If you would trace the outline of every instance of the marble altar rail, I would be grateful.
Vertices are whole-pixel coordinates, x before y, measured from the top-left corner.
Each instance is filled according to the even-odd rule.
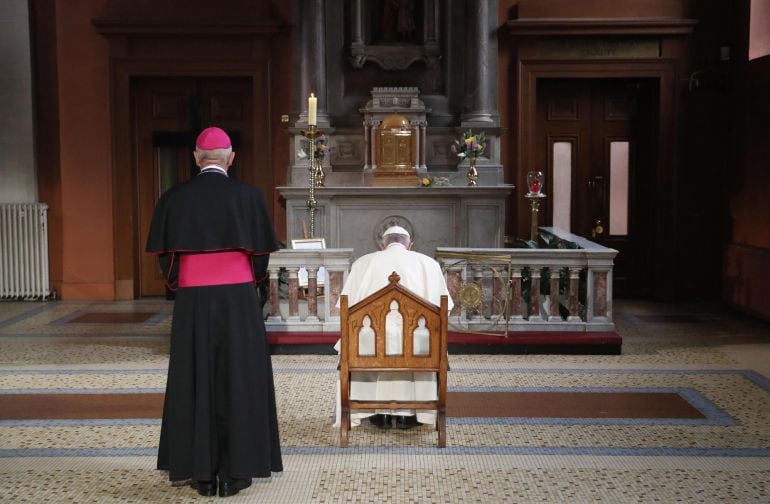
[[[614,258],[617,251],[554,228],[540,228],[580,247],[575,249],[471,248],[438,247],[435,256],[446,273],[447,283],[455,304],[450,316],[450,325],[457,329],[484,332],[530,331],[577,332],[609,332],[615,329],[612,317],[612,287]]]
[[[573,249],[472,248],[438,247],[435,256],[445,270],[448,286],[456,307],[450,313],[450,330],[497,333],[518,332],[610,332],[615,330],[612,314],[613,261],[617,251],[582,238],[553,228],[541,228],[580,247]],[[266,320],[267,330],[279,332],[331,333],[339,331],[340,323],[337,301],[354,256],[352,248],[314,250],[281,250],[271,255],[268,269],[270,280],[269,313]]]
[[[268,331],[301,332],[339,332],[340,326],[339,309],[336,305],[343,285],[353,260],[353,248],[348,248],[311,250],[283,249],[271,254],[268,267],[269,281],[269,314],[265,322]]]

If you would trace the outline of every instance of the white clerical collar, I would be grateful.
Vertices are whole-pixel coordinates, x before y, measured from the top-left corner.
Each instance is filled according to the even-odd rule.
[[[214,172],[215,173],[220,173],[226,176],[228,176],[227,171],[223,168],[217,165],[210,165],[203,167],[200,172],[201,174]]]
[[[399,242],[392,242],[386,246],[386,249],[388,249],[394,246],[399,246],[405,249],[406,249],[406,246]]]

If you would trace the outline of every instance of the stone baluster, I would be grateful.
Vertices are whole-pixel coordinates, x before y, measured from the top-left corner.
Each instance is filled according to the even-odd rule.
[[[540,266],[530,265],[530,279],[531,283],[530,288],[530,296],[531,294],[529,309],[529,322],[539,322],[543,321],[541,314],[540,297],[540,290],[541,268]]]
[[[504,281],[502,277],[503,268],[502,265],[492,265],[492,290],[491,313],[492,318],[499,316],[502,312],[503,304],[501,297],[504,291]]]
[[[483,283],[484,273],[483,265],[479,264],[472,264],[471,269],[472,267],[473,282],[478,286],[482,293],[482,300],[483,298],[484,287]],[[470,309],[468,311],[468,318],[474,320],[482,320],[484,317],[484,307],[483,302],[478,308]]]
[[[340,308],[337,306],[343,284],[344,276],[345,271],[330,269],[327,268],[326,293],[325,297],[329,307],[330,318],[339,318],[340,314]]]
[[[510,315],[509,319],[513,321],[520,321],[524,320],[522,312],[522,268],[517,266],[512,266],[511,277],[511,287],[512,291],[511,304],[509,311]]]
[[[287,321],[300,321],[299,312],[299,292],[298,271],[298,267],[291,267],[288,269],[289,277],[288,281],[289,299],[289,314]]]
[[[312,322],[317,322],[319,319],[318,315],[317,298],[318,287],[317,282],[318,266],[307,266],[308,277],[307,296],[308,315],[305,321]]]
[[[268,320],[277,322],[281,321],[280,308],[279,285],[279,280],[280,268],[269,268],[268,272],[269,274],[269,291],[270,313]]]
[[[554,268],[549,268],[550,272],[550,282],[549,305],[548,321],[558,321],[562,320],[559,310],[560,306],[559,291],[560,269]]]
[[[567,319],[568,322],[577,322],[581,321],[579,313],[579,275],[582,268],[576,267],[578,268],[569,268],[569,301],[568,299],[569,307],[569,315]]]
[[[452,316],[460,316],[461,314],[462,308],[459,301],[459,291],[462,284],[463,268],[461,267],[448,268],[446,272],[446,280],[449,294],[455,304],[449,315]]]

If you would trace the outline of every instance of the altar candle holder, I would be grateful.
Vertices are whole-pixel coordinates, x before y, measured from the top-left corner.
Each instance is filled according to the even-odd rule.
[[[536,243],[539,243],[539,212],[541,201],[548,197],[542,193],[544,183],[544,175],[542,171],[529,171],[527,174],[527,187],[528,191],[525,197],[529,202],[530,207],[531,219],[530,240]]]
[[[310,234],[309,238],[313,238],[315,229],[315,211],[317,206],[317,202],[315,198],[316,176],[316,161],[314,145],[316,137],[318,136],[317,126],[314,124],[310,124],[307,130],[303,131],[303,135],[309,140],[310,149],[309,160],[310,164],[309,169],[309,193],[306,205],[308,209],[310,224]]]

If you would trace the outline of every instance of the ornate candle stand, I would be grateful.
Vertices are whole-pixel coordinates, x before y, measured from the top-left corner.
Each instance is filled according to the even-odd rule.
[[[325,173],[323,169],[323,158],[314,157],[315,167],[313,168],[315,183],[315,187],[325,187]]]
[[[529,171],[527,174],[527,181],[528,193],[524,196],[529,202],[531,213],[531,221],[530,240],[536,243],[539,243],[539,214],[540,204],[547,196],[542,193],[544,174],[540,171]]]
[[[309,193],[307,202],[307,206],[309,214],[310,226],[310,238],[314,238],[315,212],[317,204],[315,197],[316,177],[316,160],[314,144],[315,140],[318,135],[318,131],[316,125],[309,125],[307,130],[303,131],[303,135],[309,140],[309,160],[310,164],[309,169]]]

